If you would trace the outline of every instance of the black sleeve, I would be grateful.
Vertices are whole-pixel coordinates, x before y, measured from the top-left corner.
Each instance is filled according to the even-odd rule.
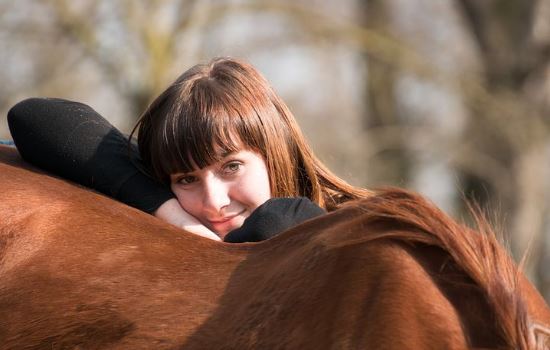
[[[327,213],[323,209],[305,197],[298,197],[296,198],[271,198],[259,207],[246,219],[241,227],[231,231],[225,236],[224,241],[233,243],[254,242],[265,240],[270,238],[284,231],[305,221]]]
[[[137,168],[142,166],[135,143],[129,150],[127,139],[116,128],[90,107],[81,103],[60,99],[32,98],[17,103],[8,113],[8,123],[13,139],[22,158],[32,164],[57,175],[96,190],[122,202],[151,214],[163,203],[174,196],[168,187],[162,185],[146,175]]]

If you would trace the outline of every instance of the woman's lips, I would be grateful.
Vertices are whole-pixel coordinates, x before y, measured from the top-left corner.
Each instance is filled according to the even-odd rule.
[[[230,222],[235,218],[245,213],[246,209],[243,209],[242,211],[236,214],[224,217],[219,219],[213,220],[208,219],[208,222],[213,226],[219,226]]]
[[[232,219],[240,214],[241,213],[237,214],[221,218],[222,219],[212,220],[208,220],[209,222],[213,224],[217,224],[224,223]]]

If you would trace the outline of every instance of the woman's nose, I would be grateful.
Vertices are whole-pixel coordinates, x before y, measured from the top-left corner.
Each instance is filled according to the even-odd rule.
[[[214,177],[204,181],[204,193],[203,204],[206,210],[214,211],[217,215],[222,209],[230,204],[230,199],[227,186],[224,182]]]

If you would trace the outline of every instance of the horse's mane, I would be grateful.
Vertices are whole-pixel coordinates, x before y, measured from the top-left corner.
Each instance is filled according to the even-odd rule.
[[[529,330],[528,311],[521,294],[519,286],[521,276],[519,270],[504,248],[503,249],[490,225],[480,210],[470,208],[477,225],[477,231],[458,223],[420,195],[402,189],[390,188],[381,190],[367,200],[361,202],[358,208],[365,213],[362,217],[370,226],[380,228],[367,239],[390,239],[409,244],[422,244],[439,247],[449,254],[457,268],[463,271],[477,286],[493,311],[498,333],[509,346],[515,349],[529,349]]]

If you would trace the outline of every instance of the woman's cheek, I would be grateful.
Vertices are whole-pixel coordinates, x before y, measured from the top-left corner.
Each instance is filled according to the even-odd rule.
[[[193,216],[197,217],[198,212],[197,211],[197,201],[193,198],[197,196],[190,191],[186,191],[173,185],[172,187],[172,191],[175,195],[180,205],[185,211]]]

